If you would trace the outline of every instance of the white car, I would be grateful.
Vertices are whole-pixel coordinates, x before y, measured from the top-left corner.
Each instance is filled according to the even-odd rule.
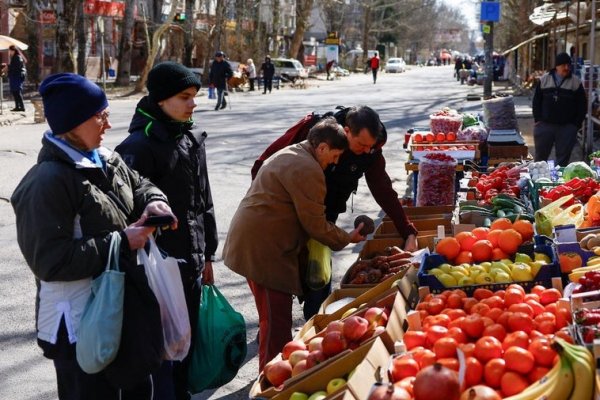
[[[406,68],[406,64],[404,60],[401,58],[389,58],[387,61],[384,69],[386,73],[396,73],[405,72]]]
[[[304,79],[308,78],[308,72],[299,61],[295,59],[290,59],[276,58],[271,60],[275,67],[275,75],[279,76],[285,80],[294,81],[299,78],[303,78]]]

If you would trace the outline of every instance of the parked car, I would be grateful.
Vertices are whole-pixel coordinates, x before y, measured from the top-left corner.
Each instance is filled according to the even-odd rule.
[[[350,74],[350,72],[346,69],[340,67],[336,65],[336,66],[333,67],[332,72],[333,73],[337,76],[349,76]]]
[[[275,75],[279,76],[285,80],[294,81],[299,78],[308,78],[308,72],[297,59],[292,59],[276,58],[271,60],[275,67]]]
[[[386,73],[398,73],[405,72],[406,68],[406,64],[404,60],[401,58],[389,58],[387,61],[384,69]]]

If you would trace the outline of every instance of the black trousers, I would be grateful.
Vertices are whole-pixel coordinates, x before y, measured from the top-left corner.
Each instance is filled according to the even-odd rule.
[[[250,89],[248,90],[253,91],[255,90],[254,86],[256,78],[249,78],[250,85]]]
[[[15,109],[24,111],[25,110],[24,105],[22,92],[20,91],[11,91],[12,95],[15,102]]]
[[[263,93],[266,93],[268,89],[268,91],[270,94],[272,90],[272,78],[264,78],[264,89]]]

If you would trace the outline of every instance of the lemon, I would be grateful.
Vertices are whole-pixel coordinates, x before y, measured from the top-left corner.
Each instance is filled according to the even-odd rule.
[[[475,283],[480,284],[490,284],[494,283],[494,279],[488,273],[484,272],[481,272],[475,279]]]
[[[437,267],[446,273],[449,273],[451,269],[452,266],[451,265],[447,263],[444,263],[440,265]]]
[[[515,263],[519,263],[520,262],[524,263],[528,263],[533,261],[529,255],[522,253],[516,253],[515,258]]]
[[[500,271],[494,275],[494,281],[497,283],[507,283],[512,281],[512,280],[511,276],[508,273]]]
[[[529,264],[532,276],[535,277],[538,273],[542,266],[546,264],[542,261],[534,261],[530,263]]]
[[[465,286],[472,285],[475,283],[473,279],[471,277],[467,276],[464,277],[458,281],[458,285],[461,286]]]
[[[457,281],[454,276],[445,273],[438,276],[437,277],[438,280],[446,287],[450,287],[457,286]]]
[[[550,257],[547,255],[543,253],[534,252],[534,261],[542,261],[546,263],[550,263],[551,261]]]
[[[483,266],[479,265],[473,265],[469,267],[470,274],[471,274],[475,271],[484,272],[488,272]]]
[[[519,264],[514,264],[512,271],[512,277],[514,281],[529,281],[533,280],[533,276],[531,270],[531,269],[528,265],[521,263],[517,263]]]
[[[455,272],[459,272],[464,275],[470,275],[469,270],[461,265],[462,266],[455,266],[451,267],[450,273]]]
[[[490,272],[496,269],[500,269],[507,273],[508,274],[510,274],[510,269],[506,263],[499,261],[493,261],[491,265]]]
[[[490,270],[491,266],[491,262],[483,262],[479,265],[482,266],[488,273]]]
[[[468,275],[466,275],[459,271],[451,271],[450,274],[451,275],[455,278],[457,283],[459,281],[463,278]]]
[[[478,271],[480,270],[474,270],[470,273],[469,277],[473,280],[475,281],[478,276],[483,273],[488,273],[484,271],[486,270]]]
[[[433,268],[428,271],[428,273],[429,275],[438,276],[445,273],[442,269],[438,268]]]

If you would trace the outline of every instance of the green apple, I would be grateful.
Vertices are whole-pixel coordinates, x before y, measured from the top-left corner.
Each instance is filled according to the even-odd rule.
[[[531,257],[529,255],[522,253],[516,253],[515,258],[515,263],[528,263],[532,261]]]
[[[327,392],[323,391],[318,391],[314,393],[309,397],[308,396],[308,400],[321,400],[327,397]]]
[[[300,392],[295,392],[290,396],[289,400],[308,400],[309,398],[307,394]]]
[[[499,272],[494,275],[494,279],[496,283],[507,283],[512,281],[512,279],[510,275],[508,273],[504,272]]]
[[[436,277],[445,287],[450,287],[457,286],[457,281],[452,275],[444,273]]]
[[[328,383],[326,388],[327,394],[331,394],[336,391],[346,383],[346,380],[342,378],[335,378],[331,380]]]

